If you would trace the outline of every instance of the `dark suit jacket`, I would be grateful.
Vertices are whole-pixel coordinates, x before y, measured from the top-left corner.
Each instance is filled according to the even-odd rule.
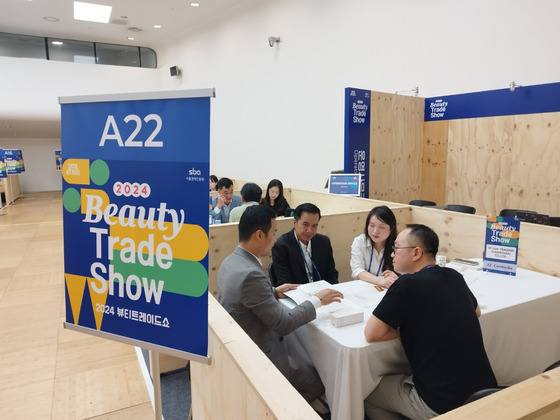
[[[303,284],[309,282],[301,249],[294,235],[294,228],[291,231],[284,234],[277,240],[272,250],[273,269],[277,285],[288,283]],[[336,270],[332,247],[328,237],[317,233],[311,240],[311,257],[317,269],[313,268],[313,281],[324,280],[332,284],[338,283],[338,271]]]
[[[261,266],[254,256],[241,247],[237,247],[222,263],[219,269],[217,278],[218,288],[218,299],[221,304],[261,349],[280,371],[288,378],[290,370],[287,347],[283,336],[290,333],[300,326],[316,318],[316,312],[312,303],[307,301],[291,309],[279,302],[276,293]]]

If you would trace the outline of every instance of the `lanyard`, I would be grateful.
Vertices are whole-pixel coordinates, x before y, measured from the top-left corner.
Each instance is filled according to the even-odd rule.
[[[303,248],[299,239],[297,239],[298,244],[301,252],[305,268],[310,282],[313,282],[313,273],[312,271],[307,264],[307,263],[303,249]],[[318,274],[319,275],[319,279],[321,279],[320,273],[319,272],[310,254],[307,252],[309,256],[312,266]]]
[[[372,259],[373,259],[374,248],[372,246],[372,251],[370,255],[370,259],[369,263],[368,272],[372,273],[371,272]],[[377,272],[376,276],[379,276],[380,271],[383,264],[384,256],[382,256]]]

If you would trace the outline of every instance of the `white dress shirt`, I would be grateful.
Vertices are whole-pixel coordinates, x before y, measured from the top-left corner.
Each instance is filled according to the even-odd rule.
[[[351,246],[351,259],[350,263],[352,272],[352,278],[357,279],[359,274],[364,271],[368,271],[375,276],[381,276],[383,271],[382,267],[381,267],[384,249],[379,252],[373,248],[372,241],[366,239],[366,235],[363,233],[355,238]],[[371,268],[370,265],[370,258],[371,260]]]

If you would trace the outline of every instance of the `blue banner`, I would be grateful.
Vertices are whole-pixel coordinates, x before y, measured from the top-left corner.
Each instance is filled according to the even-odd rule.
[[[436,97],[425,99],[425,121],[447,120],[525,114],[556,112],[560,111],[560,82],[548,84],[516,87],[512,88]]]
[[[138,94],[122,99],[122,95],[94,97],[61,98],[64,247],[66,299],[66,325],[109,338],[122,337],[133,344],[171,354],[176,351],[207,357],[208,287],[208,209],[210,102],[213,91],[205,96],[183,91],[148,95]]]
[[[8,175],[15,175],[20,174],[24,171],[24,167],[22,154],[22,150],[12,149],[4,149],[4,161],[6,166],[6,170]]]
[[[501,274],[516,275],[517,262],[519,241],[520,237],[520,220],[515,218],[496,216],[498,217],[488,217],[487,222],[485,246],[483,265],[483,270]]]
[[[361,174],[361,197],[369,198],[369,173],[370,151],[370,113],[371,95],[369,90],[365,90],[352,88],[345,88],[345,121],[344,154],[344,173]]]
[[[2,149],[0,149],[0,179],[5,178],[7,178],[7,170],[6,165],[4,159],[4,150]]]

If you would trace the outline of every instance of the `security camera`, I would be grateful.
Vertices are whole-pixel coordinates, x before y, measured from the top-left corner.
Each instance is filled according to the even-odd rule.
[[[275,45],[273,44],[280,42],[280,37],[276,37],[270,36],[268,39],[269,46],[272,47]]]

